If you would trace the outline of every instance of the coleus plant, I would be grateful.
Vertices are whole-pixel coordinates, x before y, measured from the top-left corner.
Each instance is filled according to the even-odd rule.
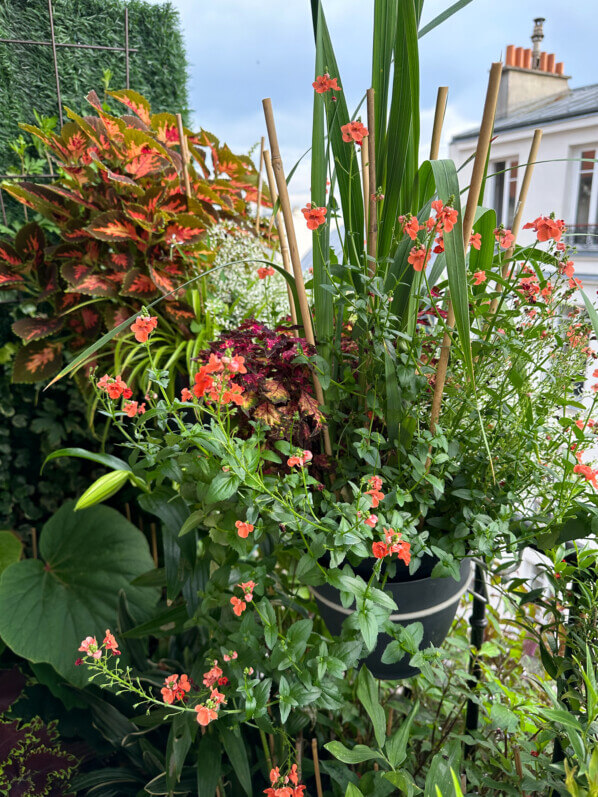
[[[12,329],[24,343],[15,356],[13,381],[32,382],[48,379],[60,369],[64,353],[80,351],[103,330],[111,330],[145,304],[163,295],[167,300],[160,304],[160,315],[180,336],[189,337],[188,325],[197,318],[194,309],[176,289],[202,272],[213,257],[207,238],[211,227],[225,218],[249,229],[249,203],[257,199],[257,173],[249,157],[235,155],[213,135],[203,130],[196,134],[184,127],[188,154],[189,196],[184,189],[184,171],[176,115],[168,113],[152,114],[149,103],[133,90],[111,91],[109,95],[133,112],[118,116],[111,114],[93,91],[86,97],[95,114],[83,117],[67,109],[69,120],[58,134],[25,124],[21,127],[41,141],[59,168],[57,178],[47,186],[28,182],[3,188],[19,201],[54,222],[61,241],[50,245],[38,223],[25,224],[12,242],[0,242],[0,290],[16,290],[36,307],[33,315],[17,320]]]

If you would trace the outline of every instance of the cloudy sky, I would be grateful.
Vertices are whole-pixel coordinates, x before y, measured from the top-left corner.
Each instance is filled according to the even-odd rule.
[[[190,83],[190,103],[196,122],[239,151],[247,151],[265,134],[261,103],[264,96],[272,99],[286,173],[310,144],[314,47],[309,0],[170,0],[180,14],[189,63]],[[444,148],[452,134],[477,124],[481,113],[490,62],[502,59],[507,44],[529,47],[534,16],[546,17],[543,50],[556,53],[556,61],[563,61],[573,87],[598,82],[595,52],[595,0],[564,4],[561,0],[475,0],[420,41],[421,73],[422,149],[430,133],[437,86],[449,85],[449,103],[445,124]],[[351,109],[370,84],[371,35],[373,0],[323,0],[342,82]],[[298,169],[292,188],[295,201],[304,202],[309,192],[308,168]],[[451,4],[453,0],[425,0],[423,25]]]

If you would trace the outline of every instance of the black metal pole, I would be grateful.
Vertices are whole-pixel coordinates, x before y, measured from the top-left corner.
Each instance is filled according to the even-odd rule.
[[[487,594],[485,576],[482,566],[476,563],[475,568],[472,613],[470,619],[471,632],[470,637],[470,643],[472,650],[470,656],[470,687],[473,691],[481,679],[481,668],[477,653],[483,644],[484,630],[487,624],[486,614]],[[466,717],[466,732],[472,732],[477,730],[479,721],[479,705],[471,698],[467,702]],[[466,745],[465,754],[469,755],[473,747],[472,745]]]

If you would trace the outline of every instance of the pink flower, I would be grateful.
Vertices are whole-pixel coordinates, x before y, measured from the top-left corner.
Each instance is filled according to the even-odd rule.
[[[249,533],[254,532],[254,525],[239,520],[235,522],[235,524],[239,536],[244,539],[248,537]]]
[[[133,331],[136,341],[143,343],[147,341],[150,334],[157,326],[158,321],[157,317],[139,316],[131,326],[131,331]]]
[[[80,646],[78,650],[85,653],[85,655],[90,656],[95,659],[100,659],[102,655],[102,651],[98,647],[97,641],[95,637],[89,636],[82,641]]]
[[[371,514],[363,523],[373,529],[378,521],[378,519],[377,515]]]
[[[116,640],[114,636],[109,629],[106,629],[105,636],[103,643],[106,649],[111,651],[115,655],[120,655],[120,651],[117,644]]]
[[[311,451],[307,450],[303,450],[301,454],[290,457],[287,461],[287,465],[290,467],[297,466],[303,467],[304,466],[313,459],[313,455]]]
[[[474,273],[474,285],[479,285],[485,282],[487,277],[485,271],[478,271]]]
[[[264,279],[275,274],[275,270],[271,265],[266,267],[260,267],[257,269],[257,273],[260,280]]]

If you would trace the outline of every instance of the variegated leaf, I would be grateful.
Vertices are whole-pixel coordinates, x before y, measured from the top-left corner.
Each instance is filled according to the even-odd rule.
[[[85,229],[92,235],[100,240],[113,242],[126,241],[141,241],[137,230],[134,223],[128,219],[119,211],[107,211],[107,212],[96,215]]]
[[[23,276],[14,272],[10,269],[0,265],[0,290],[8,290],[16,288],[25,283]]]
[[[163,237],[166,244],[178,245],[194,243],[201,239],[206,230],[205,225],[194,215],[183,213],[179,214],[168,223],[165,231]]]
[[[60,369],[62,362],[62,353],[61,345],[57,343],[50,343],[46,341],[36,341],[20,348],[17,352],[14,359],[12,378],[13,383],[34,383],[47,380],[56,374]]]
[[[112,298],[116,297],[117,291],[115,284],[106,276],[94,273],[91,267],[83,264],[73,264],[67,263],[62,268],[61,273],[63,277],[72,287],[73,291],[90,295]]]
[[[28,343],[48,337],[61,329],[63,324],[62,319],[52,318],[25,318],[15,321],[12,325],[12,331],[26,343]]]
[[[179,324],[189,324],[195,320],[195,314],[192,308],[184,302],[176,301],[166,301],[162,306],[163,312]]]
[[[0,241],[0,263],[17,268],[22,265],[22,261],[16,251],[11,245],[4,241]]]
[[[23,260],[32,260],[35,264],[39,264],[43,258],[45,246],[45,237],[43,232],[39,225],[33,222],[22,227],[17,234],[15,238],[15,246],[18,253]]]
[[[132,297],[145,301],[155,297],[158,293],[157,287],[149,276],[143,273],[138,269],[133,269],[127,272],[123,280],[121,291],[121,295]]]
[[[109,91],[108,94],[118,101],[124,104],[138,116],[145,125],[151,125],[151,110],[149,102],[140,94],[130,89],[116,91]]]

